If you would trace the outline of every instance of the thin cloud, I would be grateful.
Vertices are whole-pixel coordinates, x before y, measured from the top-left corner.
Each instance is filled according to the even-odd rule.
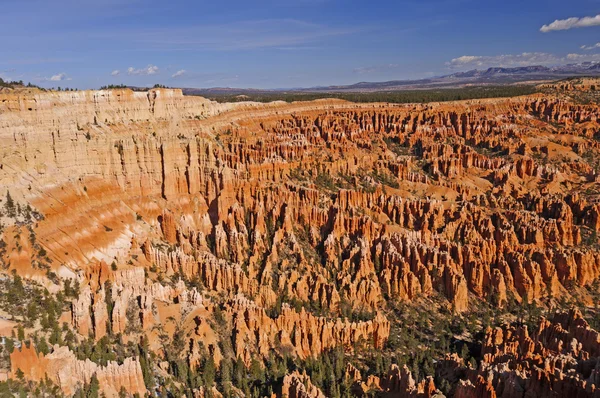
[[[51,63],[62,63],[73,62],[77,60],[70,58],[22,58],[18,59],[17,57],[12,59],[1,59],[0,64],[5,65],[39,65]]]
[[[363,67],[360,67],[353,69],[353,72],[357,74],[366,74],[385,71],[398,69],[401,66],[398,64],[387,64],[383,65],[379,65]]]
[[[23,77],[22,73],[21,75],[14,75],[15,72],[16,74],[16,69],[12,68],[6,70],[0,71],[0,78],[6,81],[13,81],[21,79]]]
[[[593,62],[600,61],[600,54],[581,54],[573,53],[565,56],[561,56],[554,54],[539,52],[512,54],[507,54],[492,56],[482,56],[466,55],[455,58],[445,64],[450,69],[458,70],[486,68],[491,67],[519,67],[539,65],[548,66],[563,65],[567,63],[580,62]]]
[[[204,83],[207,84],[226,84],[236,82],[239,80],[239,75],[236,75],[232,76],[225,76],[217,78],[205,80]]]
[[[200,72],[184,70],[184,74],[182,74],[177,78],[181,78],[185,77],[186,80],[194,82],[198,84],[223,84],[238,81],[239,79],[239,75],[232,75],[224,73],[218,72],[214,73],[206,72]],[[174,76],[181,71],[177,70],[171,77],[177,79]]]
[[[573,54],[568,54],[566,57],[566,61],[571,62],[595,62],[600,61],[600,54],[581,54],[571,53]]]
[[[128,42],[134,50],[188,51],[193,50],[232,51],[262,49],[268,48],[285,50],[310,48],[321,43],[327,39],[361,32],[363,29],[352,27],[334,27],[293,19],[266,19],[264,20],[251,20],[232,23],[158,29],[132,30],[128,29],[98,36],[107,39],[116,37]],[[220,32],[216,36],[213,32]]]
[[[477,68],[494,66],[499,67],[511,67],[537,65],[548,65],[561,63],[564,59],[553,54],[538,52],[525,52],[520,54],[507,54],[492,56],[483,56],[465,55],[453,59],[445,64],[451,69],[463,69],[467,67]]]
[[[118,76],[120,74],[120,70],[114,70],[111,72],[111,76]]]
[[[186,74],[186,70],[179,70],[173,74],[172,77],[173,78],[178,78],[184,76]]]
[[[588,51],[593,50],[599,48],[600,48],[600,42],[597,43],[592,45],[582,45],[580,48],[583,50]]]
[[[128,75],[142,75],[140,76],[149,75],[154,75],[158,73],[159,72],[159,68],[155,65],[149,64],[148,66],[144,68],[136,69],[133,67],[129,67],[127,71]]]
[[[545,33],[553,31],[567,30],[576,28],[580,28],[596,26],[600,25],[600,14],[592,17],[588,16],[581,18],[573,17],[566,19],[560,20],[556,20],[550,24],[544,25],[540,28],[541,32]]]

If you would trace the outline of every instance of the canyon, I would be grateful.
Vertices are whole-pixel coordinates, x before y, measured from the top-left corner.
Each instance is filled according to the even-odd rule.
[[[546,86],[553,91],[517,97],[419,104],[355,103],[332,99],[305,102],[219,103],[171,89],[47,92],[34,89],[0,91],[0,278],[16,292],[25,291],[22,303],[3,296],[0,316],[15,323],[1,334],[17,344],[11,351],[4,345],[8,379],[53,385],[66,397],[81,394],[95,386],[106,396],[233,396],[314,397],[373,394],[385,397],[600,397],[600,336],[598,332],[600,283],[600,106],[571,99],[569,91],[586,92],[595,82],[586,80],[585,84]],[[474,319],[473,331],[455,330],[440,356],[423,342],[414,343],[415,333],[399,314],[407,308],[421,308],[451,325],[475,314],[492,314],[492,320]],[[35,313],[41,302],[58,302],[54,318]],[[430,321],[431,346],[443,343]],[[427,361],[417,351],[431,352]]]

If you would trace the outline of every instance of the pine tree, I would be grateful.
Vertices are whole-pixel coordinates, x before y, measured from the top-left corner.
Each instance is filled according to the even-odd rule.
[[[7,337],[5,340],[5,348],[6,350],[9,354],[13,352],[14,348],[14,343],[12,338]]]
[[[154,377],[152,371],[151,359],[149,357],[149,348],[148,341],[146,337],[142,337],[142,340],[139,346],[140,359],[140,363],[144,380],[145,385],[147,389],[151,389],[155,385]]]
[[[234,363],[233,374],[233,382],[236,387],[241,388],[242,388],[243,385],[245,380],[246,380],[245,375],[245,367],[243,362],[241,358],[238,357]]]
[[[15,374],[18,380],[22,380],[24,379],[24,375],[23,371],[19,368],[18,368]]]
[[[16,217],[15,205],[9,191],[7,191],[5,208],[6,208],[8,216],[12,218]]]
[[[88,386],[86,397],[89,398],[99,398],[99,393],[100,389],[99,382],[97,378],[96,374],[94,374],[91,379],[90,381],[89,388]]]
[[[264,378],[264,372],[262,367],[260,363],[257,359],[253,358],[250,367],[250,372],[252,380],[257,381],[264,383],[265,379]]]
[[[229,358],[225,358],[221,360],[220,369],[220,380],[221,384],[224,384],[232,381],[233,376],[232,373],[233,369],[232,368],[231,361]]]
[[[37,347],[39,352],[45,354],[43,355],[47,355],[49,352],[49,347],[44,336],[42,336],[39,341]]]
[[[24,329],[22,325],[19,325],[17,331],[17,336],[19,340],[21,342],[25,340],[25,334]]]
[[[465,362],[468,361],[469,357],[470,357],[470,353],[468,348],[466,344],[463,344],[462,348],[461,349],[461,357]]]
[[[205,384],[207,388],[212,388],[214,384],[216,376],[216,366],[214,360],[212,356],[205,360],[203,368],[203,374],[204,384]]]

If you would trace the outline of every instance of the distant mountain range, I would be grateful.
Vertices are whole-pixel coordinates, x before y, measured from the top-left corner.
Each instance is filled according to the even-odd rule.
[[[552,67],[540,66],[530,66],[506,68],[502,67],[493,67],[483,70],[477,69],[436,77],[414,80],[396,80],[381,82],[361,82],[350,85],[325,86],[308,88],[300,88],[273,90],[225,88],[208,88],[204,89],[190,88],[183,88],[184,94],[195,95],[237,95],[278,92],[354,92],[413,90],[440,88],[453,88],[476,85],[497,85],[523,83],[532,83],[564,79],[569,77],[586,76],[600,76],[600,63],[586,62],[577,64],[570,64]]]

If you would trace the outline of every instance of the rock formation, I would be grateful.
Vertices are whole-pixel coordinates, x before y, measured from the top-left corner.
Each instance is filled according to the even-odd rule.
[[[543,318],[531,336],[526,326],[505,326],[487,330],[482,349],[482,362],[477,370],[466,370],[467,378],[462,380],[457,384],[455,396],[464,397],[531,396],[545,397],[560,396],[599,397],[600,392],[596,378],[600,359],[600,334],[592,329],[576,309],[569,312],[556,313],[551,321]],[[440,368],[442,377],[450,379],[455,377],[463,366],[456,357],[448,359]],[[448,368],[452,369],[449,374]]]
[[[100,387],[100,391],[107,397],[118,397],[120,391],[123,387],[127,393],[144,395],[146,390],[140,364],[137,359],[128,358],[121,365],[111,361],[104,368],[89,360],[78,360],[72,352],[66,347],[55,346],[50,354],[37,353],[34,346],[24,347],[16,350],[10,355],[11,363],[11,376],[15,377],[18,370],[22,371],[26,378],[35,381],[40,381],[48,378],[60,387],[64,394],[73,395],[77,389],[82,387],[84,383],[90,383],[93,376],[97,377]]]
[[[312,384],[309,377],[305,374],[301,374],[297,372],[284,376],[281,397],[284,398],[325,398],[325,395],[316,387]]]
[[[483,302],[501,310],[531,303],[549,305],[575,300],[592,307],[600,274],[600,163],[600,107],[549,94],[431,104],[355,104],[338,100],[263,104],[247,102],[221,104],[198,97],[183,96],[180,90],[154,89],[143,93],[122,89],[78,92],[0,92],[0,197],[2,201],[0,259],[7,276],[16,275],[69,301],[57,314],[67,325],[45,325],[41,333],[61,342],[70,329],[76,334],[71,345],[92,336],[96,342],[122,337],[125,344],[146,341],[153,356],[155,377],[200,395],[210,392],[212,369],[238,362],[258,373],[257,361],[264,365],[273,356],[303,363],[340,349],[347,355],[387,351],[396,308],[428,299],[455,316],[467,315]],[[598,336],[576,312],[549,321],[544,319],[534,337],[523,327],[508,326],[486,331],[480,370],[468,369],[450,358],[439,361],[469,376],[452,380],[455,396],[518,396],[524,391],[542,396],[576,393],[594,397],[599,372],[588,361],[598,357]],[[129,358],[103,367],[91,361],[80,361],[62,345],[56,345],[48,355],[37,354],[32,347],[14,351],[13,375],[19,367],[28,379],[39,381],[46,375],[69,394],[96,374],[107,397],[123,388],[131,394],[152,390],[140,375],[140,360]],[[409,369],[400,364],[362,378],[357,368],[346,372],[359,389],[371,388],[386,396],[434,396],[436,388],[431,378],[414,379]],[[288,371],[282,380],[284,397],[321,397],[328,391],[312,383],[306,373]],[[79,290],[63,294],[66,280]]]

